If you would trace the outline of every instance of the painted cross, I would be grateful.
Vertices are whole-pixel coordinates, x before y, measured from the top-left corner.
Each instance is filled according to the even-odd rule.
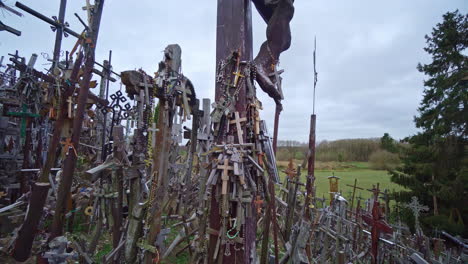
[[[374,200],[372,210],[372,214],[367,213],[361,216],[365,222],[372,227],[371,231],[372,247],[371,245],[372,262],[373,264],[377,263],[378,247],[379,238],[381,232],[388,233],[392,233],[393,231],[390,225],[384,221],[378,199],[378,195],[379,191],[378,187],[373,189],[374,195]]]
[[[26,136],[27,120],[27,119],[32,118],[37,118],[41,116],[39,114],[35,114],[28,112],[27,111],[27,106],[28,105],[24,104],[22,106],[22,111],[20,112],[7,112],[7,116],[11,116],[18,117],[22,119],[20,128],[21,144],[23,144],[25,136]]]
[[[428,211],[429,209],[427,206],[423,205],[420,204],[417,197],[414,196],[410,199],[413,200],[409,203],[404,205],[405,207],[410,209],[411,210],[412,210],[415,220],[415,226],[416,232],[419,232],[420,228],[419,223],[419,216],[421,211]]]
[[[222,182],[222,194],[225,195],[227,194],[227,188],[229,177],[228,172],[229,174],[229,170],[234,170],[234,168],[233,166],[229,166],[229,159],[224,159],[224,164],[222,165],[218,165],[217,168],[223,170],[222,177],[221,176]]]
[[[240,119],[239,112],[236,111],[234,114],[235,115],[235,119],[230,121],[229,124],[236,124],[238,138],[238,142],[239,144],[243,144],[243,131],[241,125],[242,122],[246,122],[247,120],[245,117],[241,118]]]

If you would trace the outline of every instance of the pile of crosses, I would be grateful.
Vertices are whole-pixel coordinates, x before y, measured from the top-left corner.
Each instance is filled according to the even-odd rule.
[[[407,206],[414,211],[417,232],[413,235],[400,222],[396,225],[388,225],[389,193],[380,191],[378,183],[371,191],[372,195],[362,209],[359,197],[355,199],[356,181],[350,204],[339,192],[338,177],[330,176],[330,202],[315,196],[315,115],[311,116],[309,152],[303,166],[296,166],[291,162],[284,172],[286,176],[282,183],[275,157],[279,115],[282,108],[281,71],[277,71],[280,53],[288,49],[290,40],[289,25],[294,10],[291,1],[253,2],[268,26],[267,39],[256,59],[252,60],[251,1],[218,1],[218,37],[215,101],[197,99],[194,84],[181,73],[182,50],[178,44],[167,45],[156,73],[149,76],[143,69],[114,72],[111,64],[112,52],[102,64],[94,61],[104,0],[86,1],[87,19],[78,18],[83,26],[82,34],[71,30],[64,20],[67,0],[61,0],[59,15],[51,19],[17,1],[16,7],[50,25],[57,32],[51,68],[45,72],[35,69],[36,53],[27,60],[17,52],[9,54],[9,63],[3,66],[4,56],[0,63],[0,260],[12,258],[19,262],[34,261],[41,263],[175,263],[177,258],[185,258],[187,263],[409,263],[462,263],[466,245],[463,240],[444,234],[455,246],[446,249],[442,240],[426,237],[419,226],[418,214],[427,209],[415,200]],[[257,84],[275,100],[276,112],[273,138],[269,134],[266,120],[261,119],[262,104],[257,97]],[[74,36],[78,41],[61,57],[62,36]],[[121,90],[110,94],[109,85],[119,79],[122,84]],[[22,33],[1,23],[1,29],[17,35]],[[306,182],[301,182],[301,172],[307,166]],[[17,14],[21,13],[1,3],[0,7]]]

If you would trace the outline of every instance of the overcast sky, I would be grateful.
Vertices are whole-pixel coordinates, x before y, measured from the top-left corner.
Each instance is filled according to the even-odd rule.
[[[423,50],[425,43],[424,35],[429,34],[434,26],[442,20],[442,14],[458,9],[465,14],[468,10],[467,0],[430,0],[352,1],[346,0],[330,1],[295,0],[296,13],[291,24],[292,34],[292,46],[280,56],[280,68],[286,69],[283,75],[284,109],[281,115],[279,139],[290,139],[304,142],[308,140],[309,122],[312,111],[313,73],[312,57],[314,36],[317,35],[317,51],[318,77],[316,109],[317,117],[317,140],[328,139],[380,137],[386,132],[398,139],[417,133],[412,120],[422,96],[424,76],[415,69],[418,62],[428,63],[430,59]],[[177,43],[182,47],[183,73],[193,81],[199,98],[214,98],[216,15],[216,0],[142,0],[136,1],[106,0],[98,39],[96,60],[101,62],[107,58],[109,50],[113,51],[112,63],[116,72],[132,69],[143,68],[148,74],[156,71],[158,62],[162,59],[162,51],[167,44]],[[55,35],[47,24],[26,13],[21,18],[0,10],[0,21],[23,32],[20,38],[4,31],[0,32],[0,56],[19,50],[21,56],[29,57],[32,53],[52,55]],[[83,28],[73,14],[77,13],[83,18],[87,18],[82,8],[85,0],[74,0],[68,2],[66,20],[72,29],[79,33]],[[59,0],[23,0],[22,3],[48,16],[58,15]],[[265,24],[254,8],[253,17],[254,41],[254,55],[265,38]],[[271,128],[273,127],[274,103],[258,88],[258,95],[265,108],[261,114]],[[71,50],[76,39],[69,36],[63,43],[62,50]],[[48,68],[41,56],[35,68]],[[7,5],[14,6],[14,0],[3,0]],[[119,89],[117,82],[112,88]]]

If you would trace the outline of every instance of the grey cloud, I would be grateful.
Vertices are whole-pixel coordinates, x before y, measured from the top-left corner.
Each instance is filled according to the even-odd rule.
[[[424,35],[429,34],[436,23],[440,22],[443,13],[457,9],[467,13],[467,7],[463,0],[443,1],[439,0],[391,1],[321,1],[299,0],[295,2],[296,12],[291,25],[293,37],[291,48],[282,54],[280,67],[285,69],[283,84],[285,99],[280,125],[280,139],[290,139],[304,141],[308,139],[310,114],[312,113],[313,71],[312,59],[314,35],[317,35],[319,80],[317,90],[317,140],[347,138],[380,137],[386,132],[399,139],[416,132],[413,121],[423,90],[423,76],[415,70],[417,63],[431,61],[422,49],[425,45]],[[178,43],[182,47],[183,72],[195,84],[198,97],[214,97],[216,14],[216,1],[191,1],[187,0],[153,1],[148,0],[138,1],[106,0],[96,57],[99,62],[107,58],[109,49],[113,50],[113,66],[116,71],[141,68],[150,74],[157,70],[157,64],[162,58],[162,51],[167,44]],[[23,56],[44,52],[51,54],[55,35],[46,24],[26,13],[22,18],[6,15],[0,20],[24,32],[21,38],[0,31],[0,56],[18,49]],[[59,0],[45,1],[23,0],[23,3],[49,16],[57,15]],[[85,1],[68,1],[66,21],[78,32],[82,27],[72,13],[78,12],[82,18],[87,17],[81,8]],[[265,38],[265,23],[253,9],[254,55]],[[272,134],[275,105],[259,88],[257,94],[265,107],[261,114],[266,121]],[[76,40],[70,36],[64,41],[63,50],[70,50]],[[42,58],[37,65],[46,68],[45,62]],[[119,84],[113,84],[112,90],[119,89]],[[6,3],[12,5],[15,1],[11,0]]]

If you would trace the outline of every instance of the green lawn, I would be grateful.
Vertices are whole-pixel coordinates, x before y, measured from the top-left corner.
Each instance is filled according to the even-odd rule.
[[[379,184],[381,190],[387,189],[391,192],[403,189],[402,187],[390,181],[390,176],[387,171],[381,170],[374,170],[369,168],[367,162],[348,162],[344,164],[346,168],[342,168],[334,170],[315,170],[316,182],[315,180],[316,190],[316,197],[324,197],[328,200],[330,196],[329,191],[329,180],[327,177],[334,175],[340,178],[339,183],[339,189],[346,198],[351,198],[352,187],[347,186],[347,184],[352,185],[354,184],[355,179],[357,179],[357,186],[366,189],[371,189],[373,185]],[[356,197],[360,195],[364,198],[369,198],[372,192],[356,189]],[[301,172],[301,182],[305,183],[306,170]],[[285,174],[281,173],[282,183],[284,180]],[[279,170],[283,171],[285,167],[280,167]]]

